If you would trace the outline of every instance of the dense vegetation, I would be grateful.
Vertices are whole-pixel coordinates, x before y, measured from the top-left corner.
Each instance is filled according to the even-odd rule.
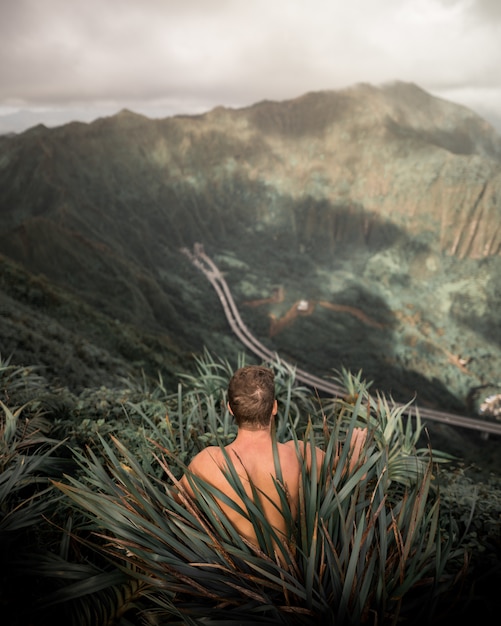
[[[377,388],[405,401],[418,392],[417,405],[466,414],[476,413],[477,399],[500,392],[497,373],[501,370],[501,274],[500,139],[482,119],[462,107],[438,99],[409,83],[377,88],[362,84],[348,90],[312,93],[284,103],[263,102],[241,110],[219,108],[207,114],[151,120],[127,111],[89,124],[74,123],[50,129],[39,126],[17,136],[0,138],[0,347],[2,355],[14,354],[17,363],[41,363],[66,385],[91,387],[138,362],[150,374],[159,368],[168,382],[204,344],[220,356],[232,356],[241,346],[230,334],[218,300],[210,284],[179,250],[201,241],[224,275],[246,324],[266,346],[306,371],[322,376],[332,368],[361,369]],[[270,316],[281,320],[299,299],[310,300],[315,309],[270,337]],[[267,300],[279,286],[285,299],[276,305],[247,306],[248,301]]]
[[[205,353],[197,362],[196,375],[180,374],[178,389],[167,389],[162,378],[124,379],[122,387],[86,389],[79,393],[52,387],[32,368],[0,362],[0,548],[2,552],[1,609],[5,622],[12,626],[61,622],[83,626],[183,623],[187,624],[440,623],[446,617],[469,616],[491,623],[495,615],[501,563],[500,519],[501,491],[493,484],[473,484],[455,462],[429,445],[422,446],[423,430],[417,410],[411,420],[383,394],[371,395],[363,377],[342,370],[337,377],[347,391],[344,398],[321,399],[294,381],[294,373],[273,362],[280,413],[276,426],[276,440],[296,439],[315,442],[328,452],[319,483],[304,472],[298,523],[285,505],[291,539],[278,556],[273,549],[273,533],[258,503],[244,497],[259,536],[260,549],[252,548],[217,514],[212,487],[201,484],[197,503],[174,498],[175,484],[192,455],[209,443],[226,444],[236,433],[226,407],[226,387],[232,370],[245,362],[243,356],[231,364]],[[343,470],[352,429],[357,425],[369,429],[364,462],[350,474]],[[240,492],[239,475],[231,471],[228,480]],[[332,468],[333,451],[340,445],[338,468]]]

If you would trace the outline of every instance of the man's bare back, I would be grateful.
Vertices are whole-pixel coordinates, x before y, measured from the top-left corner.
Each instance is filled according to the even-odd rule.
[[[278,478],[275,465],[271,435],[269,430],[249,431],[241,428],[234,442],[224,448],[236,471],[248,496],[252,498],[251,483],[260,495],[260,503],[267,520],[275,529],[279,535],[286,536],[286,523],[283,515],[279,492],[274,481]],[[194,458],[189,467],[190,471],[220,490],[239,506],[246,510],[245,505],[230,484],[225,474],[227,463],[223,450],[215,445],[205,449]],[[277,443],[277,448],[284,488],[293,518],[297,515],[301,466],[293,441],[286,444]],[[229,505],[219,500],[218,503],[222,511],[241,535],[251,542],[258,543],[253,523]],[[194,497],[193,491],[185,475],[182,480],[182,484],[190,496]]]
[[[251,431],[240,428],[236,440],[224,448],[237,473],[248,496],[252,498],[251,483],[260,495],[260,504],[264,514],[279,536],[285,536],[287,531],[278,489],[275,482],[278,478],[275,463],[270,429]],[[198,454],[189,465],[190,471],[221,491],[240,507],[246,510],[244,503],[230,484],[224,473],[228,471],[225,455],[219,446],[210,446]],[[296,518],[299,496],[299,486],[302,468],[294,442],[290,441],[284,444],[277,442],[277,448],[281,474],[292,517]],[[218,503],[222,511],[241,535],[253,543],[257,543],[256,532],[252,522],[229,505],[219,500]],[[181,483],[191,497],[195,495],[186,476],[182,477]],[[318,464],[323,459],[318,449]]]
[[[228,388],[228,407],[238,423],[238,432],[235,440],[223,449],[217,446],[207,447],[195,456],[189,466],[189,472],[199,477],[219,490],[246,512],[247,508],[227,478],[228,468],[226,455],[236,471],[248,496],[253,499],[251,484],[259,494],[260,504],[267,520],[275,529],[279,538],[287,535],[287,525],[275,480],[278,480],[273,449],[272,421],[277,413],[278,408],[274,393],[274,378],[271,370],[257,366],[248,366],[235,371]],[[325,455],[321,449],[290,441],[286,443],[277,443],[278,453],[283,484],[293,520],[297,515],[303,458],[308,472],[312,465],[312,450],[316,458],[317,473],[319,472]],[[218,504],[222,512],[240,534],[250,542],[257,545],[257,535],[252,521],[219,498]],[[355,429],[352,441],[352,465],[357,461],[365,439],[366,430]],[[181,484],[191,498],[195,498],[195,494],[188,478],[185,474],[181,480]]]

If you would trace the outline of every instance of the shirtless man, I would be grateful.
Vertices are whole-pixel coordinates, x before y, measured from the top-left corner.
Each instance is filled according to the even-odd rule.
[[[238,432],[234,441],[224,448],[237,472],[248,495],[252,497],[250,480],[259,493],[267,494],[261,500],[261,505],[267,519],[279,535],[286,535],[286,523],[281,511],[279,494],[273,480],[276,476],[271,430],[272,420],[277,413],[277,402],[275,398],[274,377],[272,370],[259,366],[247,366],[237,370],[231,378],[228,389],[228,408],[238,424]],[[245,506],[224,475],[226,460],[220,446],[209,446],[195,456],[188,467],[190,471],[226,494],[245,510]],[[298,506],[301,469],[294,440],[284,444],[277,443],[278,453],[284,485],[288,497],[292,515],[296,516]],[[258,544],[253,524],[230,506],[218,500],[219,507],[240,534],[253,544]],[[354,429],[350,467],[357,461],[366,436],[365,429]],[[186,474],[180,482],[188,494],[193,498],[194,493]],[[325,454],[318,448],[314,448],[318,469],[321,465]],[[307,445],[305,458],[308,471],[311,466],[311,449]]]

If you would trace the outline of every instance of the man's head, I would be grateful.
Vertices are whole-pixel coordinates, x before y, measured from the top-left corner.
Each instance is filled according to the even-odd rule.
[[[235,371],[229,383],[228,392],[228,405],[231,412],[234,416],[239,427],[247,429],[261,429],[269,426],[272,415],[276,414],[277,408],[275,400],[274,374],[272,370],[259,366],[246,366]]]

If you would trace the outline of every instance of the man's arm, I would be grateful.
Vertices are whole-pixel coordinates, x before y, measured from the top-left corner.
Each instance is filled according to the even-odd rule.
[[[178,486],[179,485],[184,493],[190,497],[191,499],[195,499],[195,494],[189,480],[188,479],[186,473],[180,478],[178,485],[176,483],[174,496],[177,502],[182,503],[182,499],[179,494],[179,490]],[[203,450],[195,456],[192,460],[188,466],[188,471],[192,473],[196,473],[195,469],[198,464],[200,460],[199,457],[203,454],[204,450]]]
[[[182,488],[187,494],[190,498],[194,499],[195,495],[190,483],[185,474],[184,473],[182,477],[180,480],[180,484]],[[178,499],[179,501],[179,496],[177,494],[176,499]]]
[[[367,429],[358,427],[353,429],[351,438],[350,443],[350,447],[348,456],[349,462],[348,471],[351,472],[359,463],[361,459],[362,453],[365,443],[367,436]]]

